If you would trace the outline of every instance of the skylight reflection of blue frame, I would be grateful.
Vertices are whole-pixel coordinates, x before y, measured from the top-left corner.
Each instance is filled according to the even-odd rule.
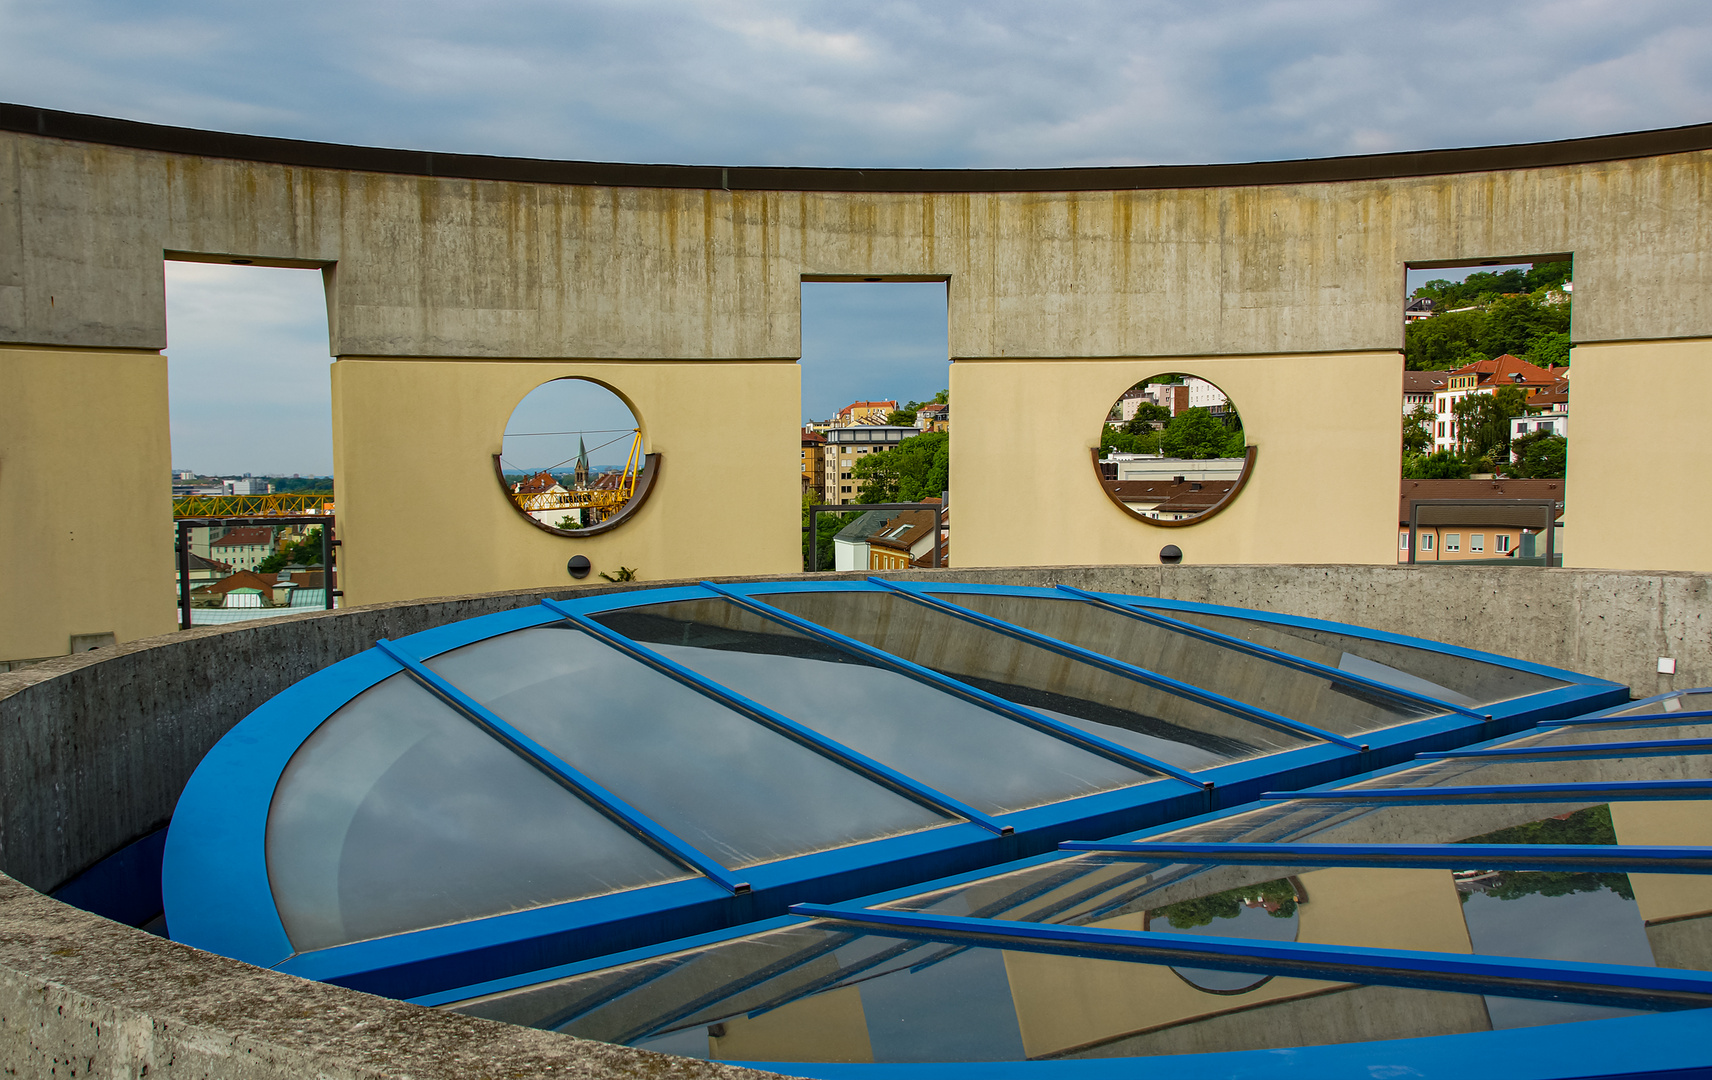
[[[1570,744],[1518,747],[1498,747],[1457,751],[1425,752],[1416,755],[1416,761],[1481,759],[1509,759],[1647,756],[1666,756],[1676,754],[1712,754],[1712,738],[1603,743]]]
[[[865,775],[936,810],[967,818],[997,835],[1010,835],[1014,829],[950,796],[839,743],[706,678],[647,647],[548,598],[542,605],[629,656],[741,713]]]
[[[750,892],[750,884],[736,880],[723,866],[539,744],[521,731],[468,696],[386,639],[377,639],[376,647],[387,654],[421,685],[512,750],[550,774],[628,830],[669,857],[697,871],[733,894]]]
[[[1629,873],[1712,874],[1712,847],[1515,844],[1361,844],[1169,843],[1085,841],[1061,841],[1058,850],[1153,862],[1216,865],[1420,868],[1430,869],[1577,870]]]
[[[1320,788],[1289,792],[1274,791],[1261,794],[1260,799],[1281,801],[1318,800],[1353,802],[1367,801],[1396,803],[1573,802],[1680,800],[1712,798],[1712,780],[1661,780],[1606,783],[1533,784],[1502,786],[1366,788]]]
[[[879,578],[868,579],[894,593],[949,616],[963,620],[1163,691],[1265,726],[1366,752],[1369,746],[1346,737],[1230,698],[1042,634],[971,609],[943,602],[936,598]]]
[[[765,602],[703,582],[704,588],[757,614],[783,623],[800,632],[847,651],[853,652],[874,663],[954,695],[988,710],[1120,763],[1160,773],[1196,786],[1210,788],[1214,784],[1177,767],[1073,727],[1030,708],[1010,702],[972,686],[799,617]]]
[[[1085,603],[1198,639],[1304,672],[1321,676],[1333,681],[1358,685],[1371,692],[1406,704],[1460,714],[1478,720],[1492,720],[1490,714],[1372,679],[1354,672],[1346,671],[1150,611],[1135,606],[1115,603],[1095,593],[1062,584],[1055,584],[1053,588]]]
[[[1111,928],[988,920],[849,905],[793,905],[792,913],[831,923],[833,928],[857,927],[881,934],[913,931],[940,940],[974,940],[999,948],[1039,948],[1045,951],[1111,950],[1113,960],[1127,954],[1136,959],[1339,981],[1382,981],[1390,985],[1558,1000],[1580,997],[1592,1004],[1648,1003],[1654,1007],[1696,1009],[1712,1006],[1712,972],[1387,949],[1355,946],[1227,938]]]

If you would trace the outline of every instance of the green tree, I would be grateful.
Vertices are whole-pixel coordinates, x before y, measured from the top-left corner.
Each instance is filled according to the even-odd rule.
[[[1544,333],[1535,337],[1524,354],[1519,354],[1524,359],[1540,367],[1567,366],[1570,361],[1570,335],[1565,331]]]
[[[1267,913],[1272,918],[1288,918],[1296,914],[1298,902],[1295,888],[1286,878],[1240,887],[1203,897],[1178,902],[1152,912],[1152,919],[1163,919],[1174,929],[1189,929],[1210,924],[1215,919],[1235,919],[1249,903],[1262,904],[1270,900],[1273,906]]]
[[[1151,402],[1142,402],[1138,406],[1134,416],[1123,425],[1123,430],[1131,434],[1139,434],[1154,430],[1154,423],[1167,423],[1173,418],[1169,409]]]
[[[1535,340],[1568,333],[1571,309],[1567,303],[1553,303],[1540,296],[1524,296],[1499,297],[1486,307],[1484,323],[1479,336],[1479,350],[1492,358],[1507,354],[1522,356],[1533,351]]]
[[[1453,370],[1478,360],[1491,359],[1493,355],[1481,351],[1481,342],[1485,330],[1486,316],[1484,311],[1476,309],[1467,311],[1450,311],[1410,323],[1405,330],[1405,359],[1408,370]]]
[[[1433,440],[1432,427],[1436,417],[1426,405],[1419,405],[1405,417],[1402,433],[1402,447],[1405,453],[1419,455],[1430,449]]]
[[[853,479],[859,483],[857,503],[916,502],[941,495],[949,486],[949,433],[926,433],[908,438],[892,449],[873,453],[859,459],[852,468]]]
[[[1120,429],[1113,429],[1108,426],[1102,430],[1101,445],[1102,451],[1115,451],[1123,453],[1148,454],[1159,454],[1161,432],[1149,431],[1136,434]]]
[[[1536,431],[1516,438],[1512,444],[1512,450],[1517,459],[1509,465],[1507,471],[1509,475],[1520,478],[1562,478],[1566,477],[1567,455],[1567,439],[1548,431]]]
[[[1405,454],[1402,463],[1402,478],[1407,479],[1466,479],[1474,472],[1472,464],[1453,451],[1443,450],[1430,455]]]
[[[1526,392],[1519,387],[1506,385],[1492,394],[1471,394],[1455,402],[1452,407],[1456,420],[1459,444],[1466,458],[1486,458],[1496,462],[1509,460],[1511,421],[1526,411]]]
[[[321,560],[320,535],[322,530],[318,527],[312,529],[299,541],[286,543],[277,548],[273,553],[259,561],[256,567],[258,573],[276,573],[289,565],[319,565]]]
[[[1169,457],[1203,459],[1221,457],[1231,434],[1220,421],[1202,407],[1187,410],[1173,418],[1164,431],[1160,444],[1161,450]]]

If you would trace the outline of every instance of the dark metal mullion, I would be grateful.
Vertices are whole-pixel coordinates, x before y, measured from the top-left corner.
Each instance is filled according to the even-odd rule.
[[[1368,746],[1334,733],[1106,656],[970,609],[949,603],[877,577],[869,577],[868,581],[896,594],[945,614],[1148,686],[1176,697],[1180,697],[1261,725],[1295,734],[1307,736],[1359,751],[1366,751]]]
[[[1609,800],[1632,801],[1712,798],[1712,780],[1659,780],[1654,781],[1599,782],[1452,787],[1315,789],[1303,791],[1265,792],[1256,798],[1263,800],[1314,800],[1358,802],[1427,803],[1486,802],[1596,802]]]
[[[622,827],[674,861],[697,871],[735,895],[751,891],[748,883],[737,881],[726,868],[682,839],[482,705],[386,639],[378,639],[375,646],[392,658],[418,683],[519,756],[550,775]]]
[[[1091,951],[1141,962],[1220,967],[1345,982],[1360,981],[1509,996],[1552,998],[1564,991],[1619,1000],[1665,1002],[1685,1007],[1712,1005],[1712,973],[1695,971],[1293,942],[1269,942],[1116,929],[978,919],[837,905],[797,904],[790,912],[846,927],[862,927],[877,933],[901,930],[944,941],[974,940],[991,948],[1018,948],[1085,955]]]
[[[608,645],[656,671],[835,762],[936,811],[966,818],[998,835],[1010,835],[1014,829],[951,796],[825,736],[682,665],[644,645],[548,598],[541,604]]]
[[[1058,583],[1054,588],[1092,605],[1275,663],[1334,681],[1354,684],[1402,703],[1421,705],[1486,721],[1493,719],[1491,715],[1349,672],[1173,618],[1153,610],[1116,603],[1091,592]]]
[[[1712,873],[1712,847],[1489,844],[1430,844],[1380,845],[1327,843],[1321,844],[1089,842],[1069,841],[1059,844],[1059,849],[1154,862],[1209,865],[1371,867],[1518,870],[1554,870],[1595,869],[1608,872],[1701,874]]]
[[[1712,739],[1677,739],[1608,743],[1552,745],[1422,753],[1415,755],[1415,760],[1462,760],[1530,758],[1661,756],[1671,753],[1702,754],[1712,753]]]
[[[704,580],[702,587],[764,618],[774,620],[843,651],[854,653],[875,664],[946,692],[1014,722],[1020,723],[1125,765],[1149,769],[1207,791],[1214,783],[1200,780],[1187,771],[1063,723],[1030,708],[1013,703],[955,679],[826,628],[754,598],[733,592]]]

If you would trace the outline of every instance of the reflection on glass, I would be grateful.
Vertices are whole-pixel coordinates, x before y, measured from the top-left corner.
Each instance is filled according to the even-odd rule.
[[[1125,766],[831,647],[721,598],[655,605],[594,616],[601,623],[732,690],[904,774],[986,812],[1001,813],[1131,785],[1156,778],[1157,774]],[[822,802],[837,806],[821,792]]]
[[[1712,692],[1688,692],[1656,701],[1640,703],[1611,713],[1612,717],[1632,717],[1650,715],[1667,715],[1679,712],[1696,712],[1712,710]]]
[[[1108,497],[1136,517],[1163,523],[1191,522],[1221,507],[1240,486],[1247,469],[1247,443],[1240,414],[1225,393],[1212,383],[1192,375],[1171,373],[1152,376],[1130,387],[1112,405],[1100,431],[1100,449],[1095,462],[1098,478]]]
[[[1274,879],[1178,902],[1148,912],[1145,929],[1176,934],[1271,941],[1295,941],[1299,930],[1298,906],[1308,900],[1298,880]],[[1272,978],[1268,975],[1179,966],[1172,969],[1189,984],[1210,993],[1235,994],[1253,990]]]
[[[274,793],[265,836],[268,872],[279,914],[295,947],[302,951],[689,877],[691,872],[670,862],[400,674],[359,695],[327,719],[292,756]]]
[[[1433,698],[1439,701],[1469,707],[1486,705],[1566,685],[1560,681],[1537,674],[1406,645],[1307,628],[1267,623],[1245,618],[1184,610],[1160,610],[1159,614]]]
[[[1712,779],[1712,754],[1637,753],[1621,756],[1578,758],[1573,757],[1511,758],[1458,758],[1437,760],[1412,768],[1350,785],[1350,789],[1581,783],[1612,783],[1663,780]]]
[[[1297,843],[1389,843],[1432,844],[1453,843],[1514,826],[1535,823],[1567,815],[1593,804],[1588,802],[1487,804],[1393,805],[1382,802],[1320,800],[1285,801],[1200,824],[1154,834],[1147,839],[1165,842]],[[1567,841],[1528,839],[1505,842],[1526,843],[1558,843]]]
[[[1672,723],[1662,718],[1658,723],[1573,724],[1545,730],[1507,742],[1506,746],[1524,747],[1541,746],[1563,746],[1685,739],[1712,739],[1712,719]]]
[[[580,629],[557,625],[516,631],[445,653],[428,661],[428,667],[687,842],[732,869],[937,826],[949,819],[629,658]]]
[[[1181,767],[1193,769],[1306,745],[1314,740],[1257,724],[955,617],[891,593],[867,592],[767,594],[766,603],[1012,702],[1042,711],[1081,729]]]
[[[1443,711],[1397,702],[1354,682],[1332,680],[1268,661],[1198,637],[1074,599],[944,591],[938,598],[1115,659],[1325,730],[1348,736],[1432,716]]]
[[[466,1014],[712,1059],[759,1061],[913,1062],[1126,1057],[1318,1045],[1489,1030],[1488,1001],[1477,995],[1278,975],[1235,995],[1206,993],[1163,964],[797,927],[467,1001],[451,1007]]]

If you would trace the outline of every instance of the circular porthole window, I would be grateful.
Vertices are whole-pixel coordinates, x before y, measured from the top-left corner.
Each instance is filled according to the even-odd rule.
[[[505,496],[521,516],[539,528],[562,535],[581,537],[613,528],[631,514],[647,496],[659,468],[659,455],[647,453],[639,421],[627,403],[609,388],[585,378],[561,378],[540,385],[519,401],[506,425],[501,451],[494,462]]]
[[[1146,929],[1157,932],[1266,941],[1296,941],[1299,931],[1299,906],[1308,901],[1299,879],[1292,877],[1232,889],[1209,896],[1184,901],[1147,913]],[[1246,993],[1270,981],[1271,976],[1246,972],[1175,966],[1171,970],[1188,984],[1207,993],[1230,995]]]
[[[1113,503],[1138,520],[1165,527],[1189,525],[1218,513],[1234,499],[1248,479],[1255,459],[1255,447],[1248,441],[1237,406],[1222,389],[1204,378],[1180,373],[1167,373],[1148,377],[1127,389],[1111,406],[1102,424],[1099,446],[1092,454],[1098,481]]]

